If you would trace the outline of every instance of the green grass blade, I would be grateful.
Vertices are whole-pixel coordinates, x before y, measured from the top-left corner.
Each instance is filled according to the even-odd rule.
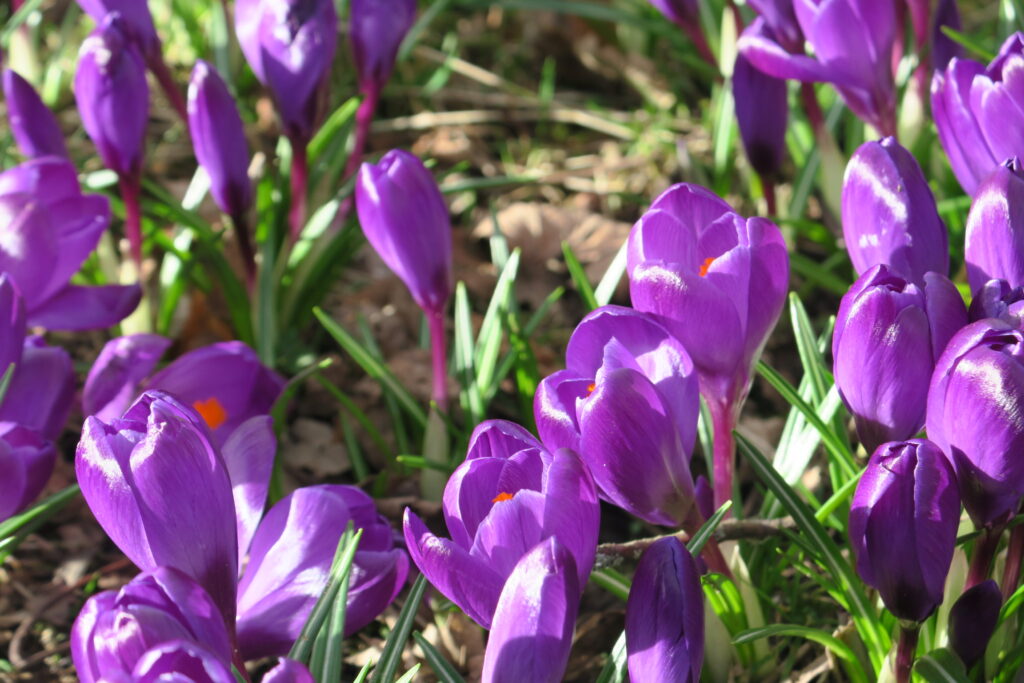
[[[699,555],[705,545],[724,518],[727,513],[732,506],[732,500],[725,502],[699,529],[687,543],[687,548],[691,555],[695,557]]]
[[[379,660],[375,668],[370,683],[389,683],[393,681],[401,661],[402,652],[411,632],[416,613],[422,600],[427,584],[425,576],[421,574],[415,581],[407,599],[391,632],[388,636]]]
[[[464,683],[464,679],[433,645],[431,645],[418,631],[413,633],[413,638],[422,651],[427,662],[431,667],[441,683]]]
[[[630,588],[630,581],[620,573],[610,568],[603,568],[592,571],[590,578],[595,584],[603,588],[623,601],[627,600]]]
[[[474,361],[475,354],[470,303],[465,283],[461,281],[456,285],[454,315],[455,358],[455,370],[459,375],[461,384],[460,401],[464,410],[468,412],[472,423],[477,424],[484,419],[485,406],[477,383]]]
[[[913,668],[913,672],[929,683],[970,683],[970,679],[961,660],[952,651],[942,648],[928,653],[917,660]]]
[[[608,656],[608,660],[594,683],[624,683],[627,672],[627,657],[625,632],[620,634]]]
[[[477,337],[474,359],[476,370],[476,382],[479,391],[485,396],[494,380],[503,338],[503,320],[506,312],[513,307],[513,289],[520,261],[521,253],[518,247],[511,255],[502,271],[496,284]]]
[[[855,683],[868,683],[868,678],[861,663],[849,647],[837,638],[821,630],[798,625],[786,624],[775,624],[738,633],[732,642],[737,645],[751,642],[763,638],[775,636],[783,636],[798,637],[815,642],[827,648],[838,658],[844,661],[847,665],[851,680]]]
[[[591,310],[598,308],[598,303],[592,286],[587,278],[583,268],[573,252],[571,247],[568,242],[562,242],[562,249],[565,260],[570,276],[586,306]]]
[[[36,504],[24,512],[13,516],[0,523],[0,539],[4,539],[15,534],[28,524],[37,521],[43,521],[61,509],[81,492],[78,484],[74,484]]]
[[[609,304],[626,270],[628,245],[628,239],[619,249],[598,285],[594,291],[595,301],[598,306],[603,306]]]

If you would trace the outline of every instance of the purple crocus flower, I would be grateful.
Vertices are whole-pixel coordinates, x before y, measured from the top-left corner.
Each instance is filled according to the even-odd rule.
[[[857,559],[857,570],[863,580],[878,590],[887,608],[899,619],[918,623],[927,618],[942,601],[944,584],[953,555],[960,515],[960,503],[955,475],[946,458],[936,445],[927,440],[913,439],[908,441],[883,443],[873,454],[858,484],[852,501],[849,523],[849,534]]]
[[[338,542],[349,521],[363,530],[350,577],[345,624],[345,636],[351,635],[371,622],[400,593],[408,573],[408,557],[404,551],[395,547],[394,534],[386,519],[379,515],[371,497],[353,486],[322,485],[298,489],[271,508],[256,531],[248,550],[249,561],[238,587],[238,629],[239,647],[246,658],[285,654],[299,635],[308,616],[327,583]]]
[[[47,345],[41,337],[33,335],[25,338],[21,355],[3,401],[0,405],[0,421],[12,422],[31,429],[50,441],[55,440],[63,430],[73,403],[75,390],[75,374],[71,357],[63,348]]]
[[[148,122],[148,91],[145,62],[135,43],[128,36],[126,22],[118,11],[105,16],[95,31],[86,39],[81,48],[74,84],[75,94],[83,126],[96,146],[105,165],[124,178],[136,178],[141,171],[142,165],[145,129]]]
[[[967,220],[965,240],[965,258],[969,283],[973,292],[977,291],[989,279],[1003,279],[1012,287],[1024,286],[1024,170],[1016,156],[996,168],[977,190]]]
[[[21,357],[24,343],[26,326],[26,317],[24,303],[19,291],[12,278],[6,273],[0,273],[0,378],[12,364],[16,364]]]
[[[999,616],[1003,601],[1001,591],[995,581],[989,579],[966,590],[954,603],[948,616],[950,646],[968,669],[983,656],[986,648],[999,622]]]
[[[189,128],[197,160],[210,177],[212,196],[223,212],[235,218],[245,215],[253,200],[252,186],[248,176],[249,152],[244,129],[235,101],[224,82],[215,69],[204,60],[198,60],[193,70],[188,93]]]
[[[415,155],[398,149],[386,153],[378,164],[364,163],[359,171],[356,187],[356,206],[360,222],[367,239],[388,267],[399,276],[409,289],[416,303],[426,312],[436,314],[443,311],[451,294],[452,272],[451,224],[446,204],[432,175]]]
[[[161,644],[147,651],[139,658],[129,680],[133,683],[147,683],[151,681],[184,680],[190,683],[237,683],[228,663],[217,657],[204,646],[196,642],[179,640]]]
[[[239,0],[235,6],[235,26],[240,46],[256,77],[270,89],[287,135],[294,140],[308,141],[315,130],[317,110],[316,91],[327,75],[335,53],[337,38],[337,16],[333,0]]]
[[[29,325],[58,330],[81,330],[107,327],[118,323],[136,307],[141,297],[141,289],[136,285],[113,285],[93,287],[69,284],[70,279],[96,246],[110,220],[109,201],[100,195],[82,195],[74,168],[67,160],[47,157],[23,163],[0,174],[0,272],[6,272],[14,279],[24,300]]]
[[[676,681],[680,683],[698,683],[703,662],[704,648],[704,619],[703,594],[696,562],[682,543],[674,537],[666,537],[655,542],[646,550],[638,563],[627,602],[625,626],[628,670],[632,681]]]
[[[784,47],[788,52],[797,53],[803,52],[804,39],[803,32],[794,10],[794,4],[792,0],[748,0],[748,4],[758,13],[760,19],[764,21],[771,33],[771,39]],[[754,29],[755,35],[764,29]],[[756,19],[752,26],[758,24]]]
[[[947,36],[942,30],[943,26],[961,32],[962,26],[956,0],[939,0],[936,9],[933,19],[931,60],[933,69],[940,72],[945,71],[953,58],[962,58],[963,50],[961,45]]]
[[[927,432],[930,439],[942,448],[955,470],[965,508],[977,526],[987,526],[1000,522],[1016,511],[1024,490],[1024,459],[1015,456],[1024,446],[1024,427],[1019,416],[1024,413],[1024,334],[1019,327],[1001,320],[989,318],[970,324],[959,331],[950,341],[937,364],[929,386],[927,413]]]
[[[1024,114],[1021,110],[1024,99],[1018,79],[1024,74],[1024,34],[1018,32],[1006,39],[995,59],[987,66],[971,59],[953,58],[942,72],[938,72],[933,76],[931,99],[933,114],[940,139],[956,176],[967,194],[976,195],[981,184],[1004,159],[1024,155]]]
[[[748,161],[757,173],[770,183],[779,173],[785,153],[785,135],[788,119],[787,87],[785,81],[768,75],[753,66],[745,56],[737,52],[732,78],[733,91],[737,121]],[[756,30],[771,31],[762,20],[749,27],[748,31]]]
[[[281,657],[278,663],[263,676],[261,683],[316,683],[309,671],[305,666],[297,661]]]
[[[147,3],[136,0],[76,0],[82,10],[92,18],[97,24],[101,24],[111,13],[117,13],[121,15],[122,31],[135,43],[139,46],[144,56],[148,57],[160,51],[160,41],[155,28],[154,22]]]
[[[384,87],[392,72],[399,47],[415,20],[416,12],[416,0],[352,0],[350,12],[350,33],[353,55],[361,91],[378,92]]]
[[[879,264],[862,275],[842,299],[833,336],[833,349],[835,381],[844,402],[856,421],[858,436],[867,450],[872,451],[883,442],[910,438],[924,426],[927,398],[922,389],[929,382],[937,361],[953,335],[967,323],[966,307],[956,288],[946,277],[933,273],[925,274],[923,287],[913,284],[894,274],[885,266]]]
[[[35,90],[28,82],[13,70],[5,69],[3,75],[3,86],[11,132],[22,154],[30,159],[50,155],[67,158],[68,156],[63,134],[55,117],[48,107],[44,104]]]
[[[699,403],[697,379],[690,357],[679,341],[651,316],[622,306],[605,306],[589,314],[572,333],[566,353],[567,367],[543,380],[535,397],[535,415],[540,435],[549,449],[567,447],[581,452],[603,498],[652,523],[679,527],[690,515],[694,498],[693,482],[688,463],[695,439]]]
[[[26,508],[41,492],[50,478],[56,461],[56,451],[51,443],[46,441],[35,431],[10,422],[0,422],[0,471],[3,475],[0,479],[0,522]]]
[[[479,425],[472,436],[466,461],[455,470],[444,491],[443,511],[452,539],[435,537],[415,514],[406,509],[404,521],[405,540],[413,561],[430,582],[479,624],[490,629],[504,584],[521,558],[543,540],[554,537],[574,555],[579,587],[585,585],[594,561],[599,519],[597,493],[591,476],[574,452],[562,448],[552,455],[524,429],[502,421],[488,421]]]
[[[70,637],[72,657],[80,680],[85,683],[113,680],[139,680],[131,676],[139,661],[146,658],[146,653],[167,643],[184,642],[200,645],[208,655],[229,670],[232,657],[231,637],[216,603],[202,587],[182,572],[166,567],[158,567],[152,571],[141,574],[118,591],[105,591],[90,598],[83,607],[73,626]]]
[[[793,45],[787,38],[782,44],[764,33],[743,33],[738,44],[739,50],[758,69],[777,78],[832,83],[853,112],[884,135],[892,135],[895,131],[895,88],[891,63],[897,28],[895,1],[891,0],[800,0],[792,4],[804,36],[815,52],[814,58],[792,51]]]
[[[987,318],[996,318],[1004,320],[1014,326],[1018,326],[1024,313],[1024,286],[1012,287],[1004,280],[994,280],[987,281],[974,295],[968,310],[969,322],[975,322]]]
[[[87,376],[82,394],[83,414],[93,416],[102,421],[108,422],[121,416],[126,408],[139,393],[138,388],[146,377],[152,373],[160,359],[173,342],[169,339],[155,334],[135,334],[115,338],[107,342],[101,350]]]
[[[892,137],[878,141],[869,141],[860,146],[847,165],[842,194],[842,211],[844,239],[856,272],[859,276],[877,264],[885,264],[892,273],[918,285],[923,285],[925,273],[933,272],[945,275],[949,272],[948,232],[938,213],[934,197],[919,165],[912,155]]]
[[[555,537],[540,542],[517,562],[500,593],[484,657],[482,683],[517,683],[523,681],[542,683],[557,683],[562,680],[568,662],[581,592],[573,553]]]

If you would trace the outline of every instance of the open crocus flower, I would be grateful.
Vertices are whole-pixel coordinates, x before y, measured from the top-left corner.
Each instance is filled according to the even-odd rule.
[[[535,398],[535,416],[542,439],[549,448],[569,447],[581,453],[597,484],[603,498],[652,523],[678,527],[686,519],[694,499],[693,483],[688,464],[695,439],[699,403],[697,379],[693,364],[682,344],[651,316],[624,307],[607,306],[590,313],[573,332],[566,351],[567,369],[543,379]]]
[[[574,555],[579,587],[584,586],[594,562],[599,521],[599,507],[593,479],[578,457],[566,448],[551,454],[524,429],[502,421],[487,421],[476,427],[465,462],[456,469],[444,490],[443,511],[452,540],[436,537],[412,511],[406,510],[404,522],[405,539],[413,561],[430,582],[479,624],[490,629],[503,587],[521,558],[543,540],[554,537]]]
[[[895,134],[895,87],[891,63],[897,27],[895,2],[887,0],[797,0],[792,3],[803,34],[815,53],[814,57],[791,51],[794,46],[788,39],[783,43],[774,42],[767,33],[745,32],[741,37],[738,46],[743,55],[760,70],[777,78],[798,80],[805,82],[827,82],[833,84],[849,108],[857,115],[884,135]]]
[[[74,167],[64,159],[45,157],[26,162],[0,174],[0,271],[5,271],[14,279],[24,300],[28,324],[56,330],[82,330],[108,327],[119,322],[136,307],[141,297],[141,289],[136,285],[114,285],[93,287],[69,284],[70,279],[94,249],[110,221],[109,203],[103,196],[81,194]]]
[[[1024,140],[1019,132],[1024,128],[1024,93],[1018,80],[1024,77],[1024,34],[1018,32],[1006,39],[995,59],[987,66],[971,59],[953,58],[942,72],[935,72],[932,83],[931,105],[940,140],[958,180],[968,194],[975,195],[982,183],[1004,159],[1024,155]]]

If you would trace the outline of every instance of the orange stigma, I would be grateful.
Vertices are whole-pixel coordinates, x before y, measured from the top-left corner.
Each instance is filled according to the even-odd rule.
[[[492,501],[492,503],[496,503],[505,501],[513,499],[513,495],[505,492],[500,492]]]
[[[699,268],[699,274],[702,278],[706,276],[710,267],[716,258],[713,257],[707,257]]]
[[[592,382],[590,383],[589,383],[586,390],[587,390],[587,395],[590,395],[596,388],[596,383]]]
[[[211,397],[204,401],[198,400],[192,403],[192,407],[199,413],[210,429],[215,430],[226,422],[228,415],[224,407],[216,397]]]

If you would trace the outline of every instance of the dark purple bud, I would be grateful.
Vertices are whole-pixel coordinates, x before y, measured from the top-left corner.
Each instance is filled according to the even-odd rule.
[[[30,84],[12,69],[6,69],[3,74],[3,86],[11,132],[22,154],[28,158],[33,158],[50,155],[67,158],[68,154],[62,133],[55,117]]]
[[[131,678],[132,672],[149,651],[171,642],[199,643],[214,658],[229,668],[232,655],[231,639],[220,611],[206,591],[185,574],[167,567],[159,567],[152,571],[141,574],[118,591],[108,591],[95,595],[86,602],[75,622],[70,635],[72,658],[82,683],[116,680],[121,676]]]
[[[1002,596],[999,588],[995,581],[987,580],[965,591],[951,608],[948,619],[950,645],[968,669],[982,657],[990,639],[996,629],[1002,604]]]
[[[241,49],[258,79],[271,90],[287,136],[307,142],[316,128],[317,103],[316,90],[326,78],[333,60],[337,41],[337,16],[333,0],[239,0],[235,5],[236,31]]]
[[[737,53],[732,79],[736,115],[741,137],[748,161],[757,173],[770,179],[774,178],[779,174],[785,153],[785,135],[788,118],[787,86],[785,81],[770,76],[756,68],[741,53]],[[754,24],[748,31],[762,24]]]
[[[214,68],[204,60],[198,60],[193,70],[188,92],[188,124],[197,160],[210,177],[212,196],[222,211],[233,217],[243,216],[253,202],[252,186],[248,175],[249,151],[244,128],[235,101],[224,82]]]
[[[179,569],[204,587],[219,607],[226,623],[234,625],[238,554],[232,485],[224,461],[211,443],[199,416],[165,393],[147,392],[128,409],[123,418],[106,423],[90,416],[85,422],[76,455],[76,474],[85,499],[102,528],[129,559],[146,572],[163,565]]]
[[[484,657],[482,683],[515,683],[526,681],[541,683],[557,683],[562,680],[568,662],[581,592],[573,553],[555,537],[542,541],[519,559],[500,593]]]
[[[938,214],[934,197],[915,158],[892,137],[877,141],[866,142],[856,151],[846,168],[842,197],[842,213],[844,240],[856,273],[861,275],[875,265],[884,264],[893,273],[920,286],[924,284],[925,273],[933,272],[945,275],[949,272],[948,231]]]
[[[949,37],[942,31],[942,27],[948,27],[956,31],[962,31],[962,26],[956,0],[938,0],[934,19],[932,35],[932,69],[938,71],[945,71],[952,59],[962,57],[963,49],[961,45]]]
[[[473,457],[472,453],[452,475],[444,491],[443,509],[452,540],[436,537],[413,512],[406,510],[404,525],[405,540],[414,563],[435,587],[481,625],[490,628],[502,589],[521,557],[546,538],[555,537],[573,554],[578,586],[584,586],[594,562],[599,522],[599,507],[596,489],[591,475],[575,453],[563,448],[550,455],[535,439],[519,440],[498,421],[488,421],[478,426],[473,442],[478,448],[493,443],[496,436],[501,447]],[[487,431],[492,437],[481,437]]]
[[[340,539],[349,521],[363,532],[355,557],[350,580],[344,633],[351,635],[368,624],[392,602],[404,585],[408,570],[408,556],[394,544],[395,536],[387,520],[378,514],[372,498],[353,486],[323,485],[298,489],[271,508],[256,530],[249,548],[249,562],[238,586],[238,644],[246,659],[287,654],[327,583],[330,568]]]
[[[967,220],[965,240],[965,258],[969,283],[973,292],[979,290],[989,279],[1003,279],[1012,287],[1024,286],[1024,170],[1016,156],[997,168],[977,190]]]
[[[650,3],[669,20],[677,24],[686,25],[695,25],[699,26],[699,6],[697,0],[650,0]]]
[[[34,335],[25,339],[22,354],[0,407],[0,421],[12,422],[37,432],[47,440],[55,440],[63,430],[72,406],[75,390],[75,374],[71,357],[63,348],[47,345],[42,338]]]
[[[350,34],[354,60],[361,90],[379,92],[384,87],[392,72],[399,47],[414,22],[416,14],[416,0],[352,0],[350,14]]]
[[[683,343],[700,375],[701,393],[710,401],[731,407],[747,393],[753,365],[782,310],[788,288],[788,254],[779,228],[763,218],[742,218],[714,193],[697,185],[679,184],[667,189],[632,228],[627,257],[631,296],[635,309],[655,314],[663,325]]]
[[[703,663],[704,647],[704,619],[703,596],[698,569],[694,559],[680,541],[672,536],[657,541],[646,550],[638,563],[627,602],[625,627],[629,674],[632,681],[675,681],[681,683],[698,683]]]
[[[1024,140],[1019,132],[1024,129],[1024,89],[1018,80],[1024,78],[1024,34],[1015,33],[1004,42],[996,58],[987,66],[971,59],[953,58],[943,72],[939,71],[933,76],[931,100],[933,113],[940,140],[956,176],[965,192],[976,196],[981,185],[1004,159],[1024,155]]]
[[[0,479],[0,522],[26,508],[39,494],[49,480],[56,462],[56,452],[52,444],[46,441],[31,429],[9,422],[0,422],[0,472],[5,473]]]
[[[869,452],[884,442],[910,438],[924,426],[927,398],[922,388],[927,385],[937,362],[951,337],[967,323],[966,308],[958,291],[948,279],[935,273],[925,275],[925,286],[919,287],[890,272],[886,266],[878,265],[863,274],[842,299],[833,338],[834,379],[844,402],[856,421],[858,436]]]
[[[955,475],[943,453],[931,441],[915,439],[909,441],[884,443],[873,454],[854,494],[849,519],[849,535],[857,558],[857,571],[865,582],[878,590],[887,608],[900,620],[920,622],[927,618],[942,601],[945,580],[952,560],[960,514],[960,503]]]
[[[136,42],[144,55],[148,56],[160,49],[160,43],[147,2],[136,0],[76,0],[83,11],[91,17],[98,25],[103,23],[107,16],[115,12],[121,15],[123,22],[123,29],[128,35],[132,41]]]
[[[452,272],[451,224],[447,207],[434,178],[416,156],[403,150],[391,150],[376,164],[364,163],[359,170],[356,186],[356,209],[366,238],[388,267],[405,283],[417,304],[427,312],[436,313],[443,311],[451,294]]]
[[[968,311],[968,316],[971,323],[987,318],[999,318],[1018,328],[1024,312],[1024,286],[1012,287],[1004,280],[993,280],[987,282],[975,293]]]
[[[170,339],[154,334],[135,334],[114,338],[105,344],[89,372],[83,390],[82,402],[84,415],[93,416],[102,421],[108,422],[121,416],[138,394],[140,382],[151,374],[162,356],[172,343]]]
[[[74,90],[83,126],[96,146],[105,165],[123,176],[132,177],[141,172],[146,124],[148,120],[148,90],[145,65],[142,55],[125,32],[125,23],[120,13],[115,12],[106,16],[95,31],[82,43],[74,84]]]
[[[964,505],[976,525],[985,526],[1001,521],[1016,511],[1024,490],[1024,459],[1016,456],[1024,447],[1024,425],[1020,418],[1024,411],[1024,333],[1016,325],[990,318],[968,325],[953,337],[937,363],[929,388],[927,412],[927,432],[930,439],[942,448],[955,468]]]

